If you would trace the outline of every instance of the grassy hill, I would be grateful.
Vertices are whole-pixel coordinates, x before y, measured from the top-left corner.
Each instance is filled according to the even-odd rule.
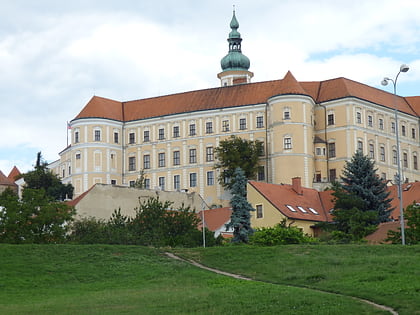
[[[271,282],[267,283],[238,280],[215,274],[169,258],[156,249],[133,246],[83,245],[10,245],[0,244],[0,314],[192,314],[280,314],[387,314],[381,310],[347,297],[290,286],[286,284],[321,288],[325,290],[355,295],[397,308],[400,314],[414,314],[419,311],[419,293],[420,247],[380,246],[287,246],[268,248],[246,247],[248,246],[176,250],[178,254],[194,258],[203,263]]]

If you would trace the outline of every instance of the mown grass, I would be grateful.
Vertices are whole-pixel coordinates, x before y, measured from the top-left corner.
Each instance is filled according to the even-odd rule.
[[[380,246],[358,245],[311,245],[293,246],[271,247],[233,246],[219,248],[193,249],[187,249],[177,250],[176,253],[186,258],[193,259],[205,265],[262,280],[274,283],[320,289],[370,300],[394,308],[401,314],[420,314],[420,246],[412,246],[386,245]]]
[[[82,245],[4,245],[0,246],[0,314],[202,314],[378,314],[387,313],[349,298],[305,289],[267,283],[238,280],[215,274],[166,257],[156,249],[132,246]],[[250,254],[246,248],[219,248],[188,251],[191,255],[212,261],[219,255],[227,256],[223,259],[234,261],[239,253],[245,260]],[[259,274],[260,270],[255,269],[254,276]]]

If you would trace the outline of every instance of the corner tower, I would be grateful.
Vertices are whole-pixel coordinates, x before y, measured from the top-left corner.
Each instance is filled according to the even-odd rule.
[[[253,73],[248,70],[250,66],[250,62],[249,58],[242,54],[241,47],[242,39],[240,33],[236,30],[239,28],[239,24],[237,20],[235,15],[235,11],[233,11],[233,16],[230,25],[231,31],[227,40],[229,44],[229,51],[226,56],[222,58],[221,62],[222,72],[218,73],[218,77],[221,81],[221,85],[226,86],[245,83],[250,83]]]

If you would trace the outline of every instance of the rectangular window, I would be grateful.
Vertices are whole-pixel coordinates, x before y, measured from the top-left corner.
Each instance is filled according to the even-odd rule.
[[[94,133],[94,141],[101,141],[101,131],[99,130],[95,130]]]
[[[263,216],[263,206],[261,205],[256,205],[256,218],[262,218]]]
[[[334,123],[334,114],[328,114],[327,118],[328,120],[328,125],[334,125],[335,121]]]
[[[384,122],[382,118],[380,118],[379,121],[379,129],[382,130],[384,129]]]
[[[260,181],[264,181],[265,179],[265,170],[264,166],[259,166],[258,169],[257,176],[257,180]]]
[[[396,165],[397,165],[397,151],[395,150],[391,151],[393,152],[393,164]]]
[[[119,143],[119,136],[118,132],[114,132],[114,143]]]
[[[206,122],[206,133],[209,134],[213,133],[213,123],[211,122]]]
[[[285,110],[283,113],[283,119],[285,120],[289,120],[290,118],[290,112],[289,110]]]
[[[239,121],[239,126],[240,128],[238,129],[242,130],[245,130],[246,128],[246,118],[241,118]]]
[[[331,182],[336,180],[337,176],[336,178],[336,169],[330,169],[329,172],[329,178]]]
[[[411,128],[413,129],[411,131],[413,132],[411,132],[413,140],[414,139],[416,138],[416,132],[415,128]]]
[[[190,149],[189,152],[189,163],[196,163],[197,161],[197,153],[196,149]]]
[[[129,133],[129,144],[134,144],[135,142],[135,133],[131,132],[133,133]]]
[[[229,131],[229,120],[223,120],[222,123],[222,131],[225,132]]]
[[[325,156],[326,149],[324,148],[319,148],[319,147],[315,149],[316,151],[316,155],[319,156]]]
[[[259,128],[263,128],[264,126],[264,121],[263,116],[257,116],[256,119],[256,127]]]
[[[135,181],[131,180],[130,182],[129,180],[129,187],[134,187],[135,185]]]
[[[158,138],[159,140],[163,140],[165,139],[165,135],[164,128],[159,128],[158,131]]]
[[[418,164],[417,157],[415,154],[413,157],[413,168],[416,170],[418,170]]]
[[[207,174],[207,185],[210,186],[214,185],[214,171],[208,171]]]
[[[206,150],[206,160],[207,162],[214,161],[214,152],[213,147],[207,147]]]
[[[368,127],[373,127],[373,116],[369,115],[368,116]]]
[[[385,147],[381,146],[380,149],[380,160],[383,162],[385,162]]]
[[[174,166],[179,165],[180,165],[180,151],[174,151],[173,154],[173,164]]]
[[[165,167],[165,153],[158,153],[158,166],[161,167]]]
[[[136,158],[134,157],[129,157],[129,171],[135,171],[136,169]]]
[[[174,126],[173,129],[173,138],[177,138],[180,137],[180,131],[179,126]]]
[[[116,185],[117,184],[116,180],[111,180],[111,185]]]
[[[196,187],[197,185],[197,173],[190,173],[190,185],[188,186],[192,187]]]
[[[189,127],[189,135],[192,136],[196,135],[196,125],[194,124],[190,124]]]
[[[406,167],[407,169],[408,165],[408,155],[407,153],[403,153],[403,167]]]
[[[75,133],[75,143],[79,143],[79,133],[77,130]]]
[[[162,191],[165,190],[165,177],[159,177],[158,179],[159,187]]]
[[[328,157],[332,158],[335,157],[336,157],[336,152],[335,143],[328,143]]]
[[[79,153],[76,154],[76,159],[79,160],[81,159],[81,154]]]
[[[149,142],[150,140],[150,134],[149,130],[145,130],[143,134],[143,141],[145,142]]]
[[[288,137],[284,138],[284,149],[292,149],[292,138]]]
[[[150,179],[149,178],[145,178],[144,181],[144,188],[146,189],[150,189]]]
[[[362,141],[358,141],[357,144],[357,150],[362,153],[363,153],[363,142]]]
[[[150,169],[151,165],[150,167],[150,155],[146,154],[148,155],[144,155],[143,158],[143,168],[146,169]]]
[[[374,159],[375,155],[374,154],[374,144],[370,143],[369,146],[369,157],[372,159]]]
[[[402,136],[406,136],[406,128],[403,124],[401,127]]]
[[[394,133],[395,133],[396,125],[395,127],[395,122],[391,122],[391,132]]]
[[[174,175],[173,180],[174,191],[175,190],[180,190],[180,175]]]
[[[360,124],[362,123],[362,119],[361,114],[360,112],[356,112],[356,121],[359,125]]]

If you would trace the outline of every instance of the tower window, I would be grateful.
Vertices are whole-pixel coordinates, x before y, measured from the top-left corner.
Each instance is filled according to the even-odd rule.
[[[328,114],[328,125],[334,125],[335,123],[334,118],[334,114]]]
[[[288,137],[284,138],[284,149],[289,150],[287,149],[292,149],[292,138]]]

